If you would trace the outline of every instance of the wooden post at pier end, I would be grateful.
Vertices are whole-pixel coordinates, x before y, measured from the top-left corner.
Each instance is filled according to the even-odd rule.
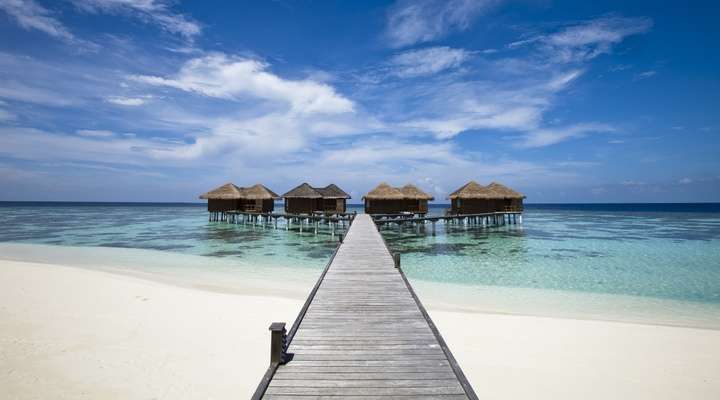
[[[271,343],[270,360],[271,364],[284,364],[286,352],[286,335],[287,333],[284,322],[275,322],[270,325],[269,329],[271,332]]]

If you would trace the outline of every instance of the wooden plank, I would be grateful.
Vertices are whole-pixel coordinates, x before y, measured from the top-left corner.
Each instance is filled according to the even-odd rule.
[[[416,364],[393,366],[327,366],[308,364],[300,366],[295,366],[284,368],[284,372],[297,371],[311,373],[326,373],[330,379],[333,373],[371,373],[394,372],[433,372],[438,369],[438,366],[445,366],[449,364]]]
[[[283,379],[278,381],[274,386],[281,387],[341,387],[348,388],[352,387],[357,388],[386,388],[409,387],[418,388],[430,386],[443,387],[461,387],[454,377],[447,379],[432,379],[410,380],[393,380],[389,379],[373,380],[320,380],[310,381],[306,379]]]
[[[374,388],[370,387],[366,388],[342,387],[286,387],[273,385],[272,381],[266,393],[269,394],[278,394],[311,395],[344,396],[354,395],[369,396],[373,396],[404,395],[404,396],[417,395],[448,394],[464,394],[464,391],[460,385],[445,387],[420,387],[408,388],[404,387],[386,388]]]
[[[450,370],[439,372],[395,372],[365,373],[331,373],[295,372],[286,372],[280,367],[273,377],[273,381],[285,379],[290,379],[295,380],[299,379],[310,380],[380,380],[384,379],[391,380],[412,380],[435,379],[454,379],[457,384],[456,375]]]
[[[373,361],[396,360],[447,360],[447,357],[443,354],[436,354],[409,355],[403,354],[398,355],[394,354],[313,354],[295,354],[291,362],[295,362],[297,360],[332,360],[336,361],[349,360],[364,360]]]
[[[454,359],[449,359],[443,342],[438,341],[438,334],[401,272],[395,266],[394,260],[370,217],[363,214],[356,217],[348,230],[344,240],[318,282],[292,329],[288,350],[290,361],[278,367],[263,394],[266,399],[360,398],[405,399],[469,399],[465,383],[458,379]]]
[[[405,359],[403,360],[395,360],[373,361],[364,360],[318,361],[294,360],[290,363],[285,365],[284,368],[309,367],[315,366],[338,367],[384,367],[382,368],[395,367],[422,366],[430,366],[434,367],[441,366],[445,366],[450,365],[448,361],[443,359],[437,360],[425,360]]]
[[[464,393],[460,395],[413,395],[412,397],[399,395],[401,396],[388,395],[380,397],[384,400],[410,400],[408,399],[417,400],[457,400],[468,399]],[[266,400],[308,400],[331,399],[340,399],[336,396],[312,395],[307,395],[299,396],[291,394],[290,395],[280,394],[270,394],[264,397]],[[345,395],[341,397],[344,400],[367,400],[372,399],[372,397],[364,396],[353,396]]]

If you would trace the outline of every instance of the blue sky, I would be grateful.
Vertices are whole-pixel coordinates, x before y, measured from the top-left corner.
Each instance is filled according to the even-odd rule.
[[[192,201],[201,193],[228,180],[242,186],[262,182],[280,194],[305,180],[317,186],[335,182],[352,194],[354,202],[381,180],[400,185],[411,181],[440,199],[471,178],[484,184],[500,181],[526,194],[529,202],[720,201],[720,51],[719,7],[712,2],[591,2],[530,0],[364,1],[274,1],[182,2],[159,0],[0,0],[0,188],[0,200]]]

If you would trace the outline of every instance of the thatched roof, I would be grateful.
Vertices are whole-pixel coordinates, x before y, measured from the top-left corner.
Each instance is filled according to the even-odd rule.
[[[307,183],[302,183],[302,184],[282,195],[283,198],[321,198],[324,196],[319,191],[312,187]]]
[[[239,199],[243,197],[243,189],[231,183],[228,183],[210,191],[199,196],[200,199],[222,199],[224,200]]]
[[[448,197],[448,199],[509,199],[524,198],[525,196],[501,184],[494,182],[487,186],[483,186],[474,181],[471,181],[452,193]]]
[[[243,187],[239,187],[231,183],[227,183],[198,197],[201,199],[217,199],[228,200],[247,199],[251,200],[264,199],[275,199],[280,197],[265,186],[258,184],[248,188]]]
[[[487,187],[485,187],[474,181],[471,181],[466,184],[449,195],[447,199],[486,199],[497,198],[497,194]]]
[[[402,192],[398,189],[393,187],[388,184],[383,182],[364,196],[363,195],[363,199],[376,200],[401,200],[405,198]]]
[[[335,184],[331,184],[323,188],[314,188],[322,194],[323,198],[333,199],[332,198],[350,199],[352,197],[345,192],[336,185]]]
[[[392,187],[386,183],[382,183],[365,195],[362,199],[379,200],[401,200],[405,199],[418,200],[434,200],[434,197],[428,194],[411,184],[407,184],[401,188]]]
[[[304,183],[289,191],[282,196],[284,198],[306,198],[345,199],[349,199],[352,198],[335,184],[331,184],[323,188],[313,187],[306,183]]]
[[[243,188],[243,198],[248,199],[254,200],[263,199],[276,199],[281,198],[276,193],[261,184],[257,184],[248,188]]]
[[[399,189],[402,193],[406,199],[419,200],[434,200],[434,197],[426,193],[415,186],[411,184],[407,184]]]
[[[496,193],[499,197],[509,199],[522,199],[526,197],[523,194],[513,190],[506,186],[499,183],[493,182],[486,187]]]

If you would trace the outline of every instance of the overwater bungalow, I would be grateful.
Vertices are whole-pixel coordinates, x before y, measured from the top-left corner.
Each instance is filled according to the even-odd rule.
[[[526,196],[500,183],[493,182],[487,186],[487,187],[498,195],[496,198],[496,204],[498,205],[499,211],[505,211],[522,212],[524,208],[523,201]]]
[[[317,212],[336,214],[337,213],[344,213],[346,210],[346,200],[351,198],[348,194],[341,189],[336,184],[331,184],[323,188],[316,188],[311,186],[307,183],[303,183],[289,191],[282,196],[285,200],[285,212],[292,214],[311,214]]]
[[[365,212],[369,214],[398,214],[402,213],[423,214],[427,213],[427,202],[434,198],[413,185],[408,184],[401,188],[395,188],[386,183],[382,183],[366,194],[363,198],[365,206]]]
[[[347,200],[352,197],[333,183],[323,188],[315,188],[323,195],[323,212],[330,213],[345,213]]]
[[[208,212],[220,212],[235,211],[268,213],[273,211],[274,207],[274,200],[280,198],[277,194],[263,185],[259,184],[249,187],[239,187],[231,183],[228,183],[199,196],[199,199],[208,199]]]
[[[471,181],[450,194],[447,198],[451,200],[451,214],[478,214],[495,212],[514,211],[523,211],[523,200],[525,196],[501,184],[494,182],[487,186],[483,186],[474,181]]]
[[[407,212],[411,212],[417,214],[426,214],[428,211],[428,201],[434,200],[434,197],[430,195],[411,184],[407,184],[400,189],[400,190],[404,196],[405,210]]]

